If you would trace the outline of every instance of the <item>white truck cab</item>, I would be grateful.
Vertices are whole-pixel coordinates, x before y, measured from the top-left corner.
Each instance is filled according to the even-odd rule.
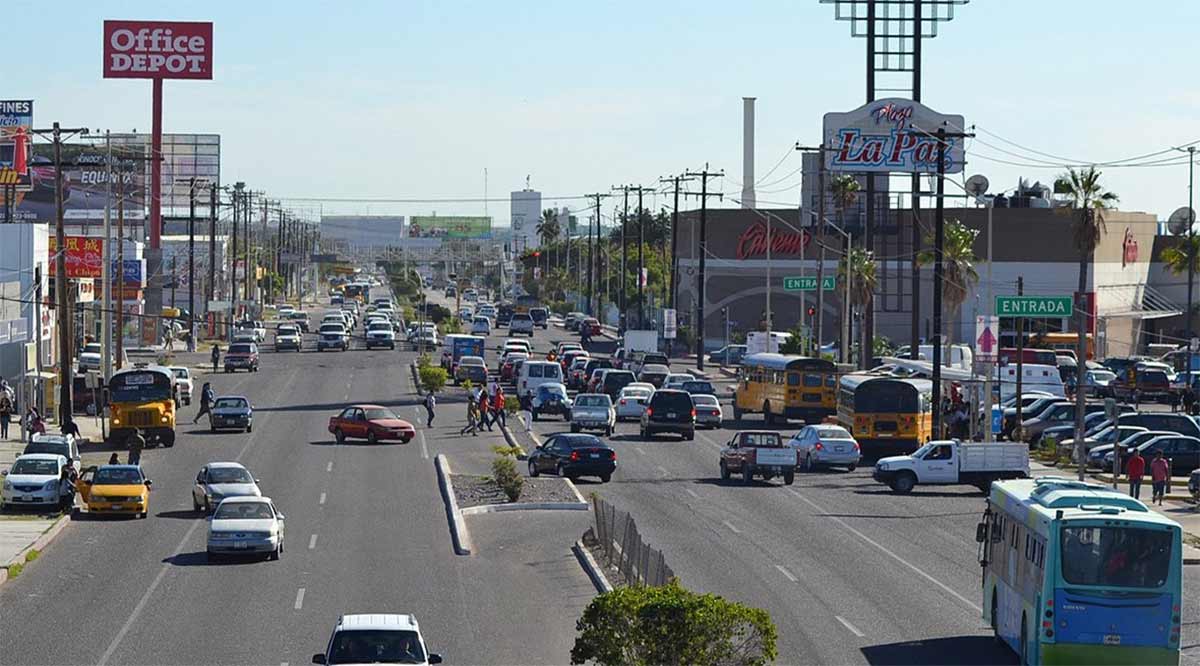
[[[986,493],[994,480],[1029,477],[1028,446],[1024,443],[995,442],[991,443],[961,442],[954,440],[930,441],[911,455],[884,457],[876,463],[873,475],[875,480],[890,486],[896,493],[907,494],[918,484],[974,485]]]

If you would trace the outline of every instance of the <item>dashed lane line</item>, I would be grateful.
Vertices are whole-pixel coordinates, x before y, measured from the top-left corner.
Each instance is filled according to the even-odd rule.
[[[793,583],[798,582],[798,578],[788,570],[784,567],[780,565],[776,565],[776,569],[778,570],[787,578]]]
[[[332,472],[333,468],[333,461],[329,461],[327,464],[326,469],[327,472]]]
[[[326,501],[327,496],[325,492],[322,492],[319,497],[319,505],[324,505]]]
[[[835,616],[836,621],[837,620],[852,633],[856,636],[860,638],[865,637],[865,634],[844,618],[840,616]]]
[[[728,521],[722,521],[722,524],[728,528],[732,532],[736,534],[740,534],[741,530]]]
[[[694,498],[699,498],[699,494],[690,488],[684,488],[685,492]]]
[[[296,598],[294,604],[294,610],[302,610],[305,593],[305,588],[299,588],[297,592]]]
[[[310,550],[314,549],[318,538],[318,534],[311,535],[308,547]]]
[[[424,431],[419,431],[420,442],[422,457],[425,459],[429,459],[429,452],[427,447],[426,438]]]

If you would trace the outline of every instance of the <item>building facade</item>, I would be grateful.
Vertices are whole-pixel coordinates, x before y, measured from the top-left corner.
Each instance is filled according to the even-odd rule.
[[[542,197],[541,192],[527,188],[520,191],[515,191],[510,194],[510,214],[512,234],[513,252],[518,255],[525,250],[534,249],[540,246],[540,239],[537,233],[537,226],[541,216]]]

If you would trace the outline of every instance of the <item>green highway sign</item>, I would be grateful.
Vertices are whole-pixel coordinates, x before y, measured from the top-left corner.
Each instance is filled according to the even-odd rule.
[[[785,291],[815,291],[817,287],[817,277],[784,277],[783,282]],[[836,284],[836,280],[835,276],[825,276],[822,282],[823,291],[830,291],[835,289]]]
[[[1073,313],[1073,299],[1069,296],[997,296],[995,300],[996,315],[1000,317],[1070,317]]]

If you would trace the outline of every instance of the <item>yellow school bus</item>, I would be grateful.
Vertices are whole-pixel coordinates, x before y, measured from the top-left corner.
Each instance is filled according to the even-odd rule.
[[[933,438],[932,382],[926,379],[900,378],[873,374],[861,373],[844,375],[840,378],[837,411],[838,422],[851,432],[864,451],[871,449],[883,455],[898,454],[914,450]]]
[[[114,373],[109,384],[110,421],[109,440],[121,445],[139,429],[148,443],[157,442],[169,447],[174,446],[176,421],[174,377],[171,371],[163,367],[150,366],[125,369]]]
[[[759,353],[746,356],[740,368],[734,398],[734,416],[739,420],[744,413],[763,413],[766,423],[774,423],[778,420],[801,419],[808,423],[816,423],[837,412],[837,367],[833,362],[822,359],[774,353]]]

